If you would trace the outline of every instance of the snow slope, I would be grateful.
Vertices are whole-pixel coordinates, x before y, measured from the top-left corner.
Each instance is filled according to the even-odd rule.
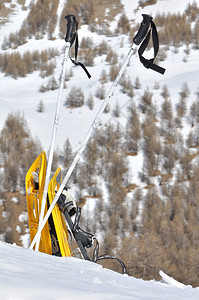
[[[141,13],[148,14],[154,17],[158,11],[160,13],[164,12],[165,14],[169,12],[172,13],[183,13],[186,7],[187,7],[187,3],[193,3],[193,0],[182,0],[178,1],[172,0],[158,0],[156,4],[142,8],[137,9],[138,5],[138,1],[124,0],[122,0],[122,4],[123,4],[127,15],[130,20],[134,17],[131,16],[137,15],[135,16],[140,18],[141,21]]]
[[[199,288],[193,288],[190,286],[186,286],[176,281],[165,274],[161,271],[160,273],[162,277],[168,284],[162,282],[152,281],[145,281],[128,276],[119,274],[110,270],[102,268],[100,265],[74,258],[63,258],[55,257],[34,251],[21,248],[17,246],[0,242],[0,299],[5,300],[61,300],[65,299],[82,300],[94,300],[151,300],[195,300],[199,299]]]
[[[19,111],[23,112],[28,124],[33,137],[38,136],[45,151],[49,148],[56,105],[58,94],[58,90],[47,92],[42,94],[38,92],[41,85],[46,83],[47,79],[43,79],[39,76],[39,72],[35,72],[24,78],[20,78],[16,80],[12,78],[0,73],[0,129],[2,128],[9,113]],[[81,87],[85,95],[85,102],[91,93],[95,96],[96,90],[100,85],[99,78],[103,68],[109,73],[110,66],[105,61],[105,57],[96,57],[94,67],[87,67],[92,76],[89,81],[81,68],[72,66],[71,62],[68,60],[67,70],[73,69],[73,76],[67,84],[67,88],[63,92],[63,96],[56,141],[56,147],[62,147],[66,139],[69,138],[74,150],[77,150],[101,104],[99,100],[94,97],[95,103],[94,110],[90,111],[86,105],[78,109],[73,110],[65,108],[63,104],[70,91],[73,86]],[[195,100],[195,94],[197,87],[197,79],[199,76],[199,69],[198,52],[191,50],[186,62],[181,62],[185,56],[183,48],[177,53],[168,52],[166,61],[160,63],[161,66],[166,68],[166,72],[164,76],[144,68],[140,63],[137,54],[132,57],[130,64],[126,70],[126,74],[131,77],[132,84],[137,76],[141,79],[142,87],[142,92],[147,87],[152,89],[155,82],[159,82],[161,88],[165,83],[168,87],[174,104],[179,98],[178,92],[185,80],[192,90],[191,98]],[[132,22],[142,22],[142,13],[150,14],[155,18],[156,12],[182,12],[186,8],[187,4],[194,2],[187,0],[180,1],[174,0],[169,0],[157,1],[157,4],[137,10],[138,0],[134,1],[122,0],[125,11]],[[87,30],[87,26],[83,26],[79,31],[79,42],[84,37],[91,37],[96,45],[104,40],[117,50],[121,63],[127,55],[131,44],[128,35],[122,35],[118,37],[109,38],[102,35],[100,36]],[[58,38],[54,41],[50,41],[45,38],[41,40],[31,39],[25,44],[12,51],[19,51],[21,54],[28,50],[42,50],[54,47],[61,51],[65,45],[65,41]],[[23,19],[27,16],[29,10],[25,11],[19,10],[19,6],[15,0],[11,1],[16,4],[17,9],[15,14],[11,16],[9,21],[6,26],[0,27],[0,45],[3,41],[4,37],[9,35],[9,33],[19,29]],[[121,110],[121,114],[125,116],[127,107],[130,100],[127,96],[122,94],[118,85],[113,96],[110,101],[110,106],[113,108],[118,100]],[[57,66],[55,74],[57,80],[61,73],[62,67],[63,53],[57,59]],[[45,109],[45,113],[37,113],[37,106],[41,99],[44,103]],[[102,116],[103,124],[113,118],[112,115]],[[160,103],[160,90],[153,101]],[[61,0],[58,11],[59,15],[65,1]],[[107,93],[110,88],[112,83],[108,82],[105,86]],[[27,7],[30,1],[26,0]],[[136,95],[139,99],[140,94]],[[56,36],[58,35],[56,27]]]

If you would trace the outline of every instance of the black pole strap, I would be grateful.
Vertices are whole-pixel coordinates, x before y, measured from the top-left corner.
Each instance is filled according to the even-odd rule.
[[[142,64],[147,68],[149,68],[159,73],[164,74],[165,70],[165,69],[155,64],[154,65],[154,61],[158,52],[159,48],[159,40],[157,30],[155,25],[153,21],[151,19],[150,24],[151,22],[151,28],[147,34],[140,47],[138,51],[139,57]],[[151,31],[152,33],[152,39],[154,51],[154,57],[150,59],[146,59],[143,55],[143,54],[147,47],[151,36]]]
[[[68,15],[64,17],[67,19],[68,23],[67,24],[67,31],[65,39],[65,41],[70,43],[71,44],[70,48],[72,46],[75,41],[75,59],[70,58],[73,64],[74,64],[77,66],[81,66],[87,75],[90,80],[91,76],[90,74],[84,65],[84,64],[81,63],[77,61],[78,49],[79,45],[78,40],[78,23],[75,16],[73,15]]]

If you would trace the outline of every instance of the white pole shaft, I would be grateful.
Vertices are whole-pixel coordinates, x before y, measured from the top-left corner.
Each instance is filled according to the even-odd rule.
[[[30,246],[30,249],[32,249],[37,241],[38,237],[46,223],[62,191],[66,185],[78,161],[81,155],[84,150],[87,143],[92,133],[98,124],[100,120],[100,118],[104,110],[107,105],[109,100],[113,94],[114,90],[118,83],[124,71],[130,60],[131,56],[135,53],[136,49],[135,50],[132,46],[115,80],[112,85],[97,114],[88,131],[76,155],[69,169],[68,170],[60,187],[56,194],[56,195],[43,220],[38,229],[37,233],[34,238]]]
[[[62,94],[64,86],[66,69],[66,64],[69,57],[70,43],[68,42],[67,41],[66,45],[63,62],[60,84],[60,85],[57,102],[53,129],[52,133],[50,146],[49,151],[49,155],[48,160],[46,173],[44,190],[43,192],[41,208],[39,220],[39,228],[41,225],[43,220],[46,202],[48,187],[50,179],[50,176],[53,158],[56,134],[58,125],[60,108],[62,98]],[[35,248],[36,251],[38,251],[40,242],[41,232],[38,236]]]

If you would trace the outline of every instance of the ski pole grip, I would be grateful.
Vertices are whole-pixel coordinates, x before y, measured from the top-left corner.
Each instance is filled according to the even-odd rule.
[[[142,14],[143,18],[143,20],[141,24],[137,33],[133,39],[133,42],[137,45],[139,45],[146,35],[151,22],[153,18],[149,15],[145,14]]]
[[[73,41],[74,43],[75,32],[76,34],[77,21],[75,16],[73,15],[69,15],[65,16],[65,18],[68,22],[67,25],[67,31],[65,39],[65,41],[70,43],[72,46]]]

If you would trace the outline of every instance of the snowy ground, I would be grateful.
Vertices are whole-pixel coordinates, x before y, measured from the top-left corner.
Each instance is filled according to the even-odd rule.
[[[160,273],[165,282],[150,281],[146,281],[125,275],[122,275],[107,269],[102,268],[100,265],[74,258],[60,258],[21,248],[17,246],[0,242],[0,299],[5,300],[61,300],[65,299],[82,300],[88,300],[92,299],[99,300],[156,300],[199,300],[199,288],[194,288],[182,284],[169,277],[161,271]]]

